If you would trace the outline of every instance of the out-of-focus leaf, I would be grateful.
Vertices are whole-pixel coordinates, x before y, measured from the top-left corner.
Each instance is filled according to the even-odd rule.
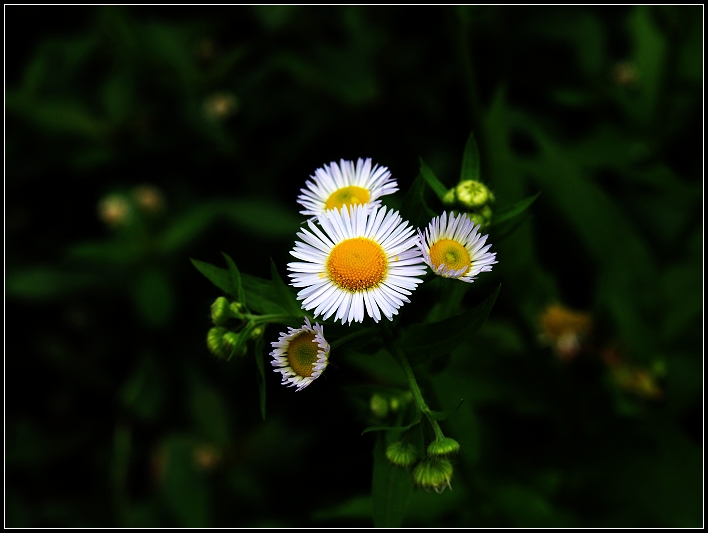
[[[192,376],[189,398],[189,410],[198,435],[219,449],[223,449],[230,443],[230,425],[227,406],[218,391],[209,385],[200,377]]]
[[[487,319],[499,293],[501,286],[500,284],[483,302],[472,309],[461,314],[438,322],[423,324],[415,324],[408,327],[403,334],[401,341],[401,347],[412,364],[416,364],[433,360],[446,354],[474,335]]]
[[[364,496],[355,496],[341,504],[328,508],[314,512],[311,517],[314,521],[324,521],[338,519],[354,519],[361,518],[370,520],[372,516],[372,499],[370,495]]]
[[[31,300],[39,300],[59,298],[78,291],[82,291],[96,286],[104,282],[104,277],[94,273],[74,272],[45,267],[35,267],[7,273],[5,286],[6,296]]]
[[[161,481],[163,496],[168,508],[180,526],[190,528],[209,527],[211,520],[210,498],[207,484],[196,468],[194,453],[196,443],[189,437],[178,435],[174,435],[169,437],[164,441],[160,450],[164,467],[164,475]]]
[[[465,147],[461,170],[460,180],[471,180],[480,181],[480,155],[474,132],[471,132]]]
[[[408,470],[394,466],[385,458],[385,434],[378,434],[374,450],[374,458],[372,488],[372,506],[374,527],[400,527],[404,518],[410,498],[413,492],[413,483],[411,474]]]
[[[263,350],[264,344],[263,336],[261,336],[256,340],[254,353],[257,367],[260,375],[259,386],[259,399],[261,416],[264,421],[266,418],[266,384],[264,364],[263,360],[264,356]]]
[[[445,195],[448,191],[448,189],[437,177],[434,173],[423,160],[424,159],[420,158],[420,172],[423,177],[428,185],[433,190],[441,201]]]
[[[145,251],[142,243],[137,240],[127,239],[121,239],[102,242],[91,242],[81,243],[71,246],[67,249],[66,256],[69,259],[90,262],[123,265],[133,263],[141,259]]]
[[[162,406],[164,397],[164,374],[159,366],[152,357],[143,357],[135,371],[122,386],[119,393],[122,403],[136,415],[141,421],[152,421],[158,415]]]
[[[271,259],[271,275],[274,287],[280,299],[280,304],[291,314],[296,317],[303,316],[304,313],[295,296],[291,290],[285,284],[279,274],[275,262]]]
[[[495,210],[491,224],[493,226],[508,220],[526,211],[539,196],[541,193],[540,191],[532,196],[528,197],[505,208]]]
[[[169,319],[173,306],[173,301],[171,288],[168,280],[164,272],[154,267],[145,267],[138,275],[133,286],[133,298],[140,316],[149,324],[160,326],[165,325]]]

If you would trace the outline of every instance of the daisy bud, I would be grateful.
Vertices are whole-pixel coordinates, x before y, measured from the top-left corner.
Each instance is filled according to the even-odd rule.
[[[437,439],[429,444],[427,451],[428,455],[432,457],[443,457],[455,454],[459,451],[460,447],[459,443],[455,439],[445,437],[441,439]]]
[[[225,358],[229,355],[224,345],[224,339],[223,341],[224,334],[228,332],[225,327],[215,327],[210,329],[207,335],[207,347],[216,357]]]
[[[419,463],[413,471],[413,478],[415,483],[419,486],[427,490],[432,489],[439,493],[443,492],[446,487],[450,487],[450,483],[453,472],[452,465],[448,459],[428,458]]]
[[[261,327],[257,327],[252,330],[252,331],[249,338],[251,340],[255,340],[259,338],[263,333],[265,328]]]
[[[417,453],[415,447],[410,443],[404,443],[400,441],[395,441],[388,445],[385,452],[387,458],[391,464],[401,467],[406,468],[413,465],[417,459]]]
[[[218,297],[213,303],[211,307],[211,312],[212,322],[217,326],[224,326],[228,320],[233,317],[228,300],[224,297]]]
[[[463,180],[456,186],[455,191],[458,203],[465,208],[472,209],[485,205],[490,199],[490,190],[482,183],[475,180]]]

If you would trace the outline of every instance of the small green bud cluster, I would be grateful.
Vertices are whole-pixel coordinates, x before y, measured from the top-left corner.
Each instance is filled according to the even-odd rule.
[[[439,493],[449,486],[453,473],[453,468],[450,458],[460,450],[460,445],[455,439],[440,436],[428,445],[426,457],[419,461],[419,452],[413,444],[402,441],[394,441],[387,446],[385,453],[388,460],[393,465],[404,468],[415,466],[412,472],[413,479],[416,485],[427,490],[432,489]]]
[[[207,346],[210,351],[219,358],[228,359],[234,356],[242,356],[246,354],[248,341],[257,339],[263,335],[264,330],[263,326],[256,326],[250,322],[245,309],[240,302],[230,302],[226,297],[218,297],[211,306],[211,317],[214,325],[207,334]],[[225,327],[231,321],[238,321],[237,331],[232,330]]]
[[[472,220],[477,224],[484,227],[490,224],[493,213],[491,205],[495,202],[495,197],[493,193],[485,184],[480,181],[468,179],[460,181],[457,186],[452,188],[447,191],[442,200],[443,205],[451,209],[455,213],[464,212]]]

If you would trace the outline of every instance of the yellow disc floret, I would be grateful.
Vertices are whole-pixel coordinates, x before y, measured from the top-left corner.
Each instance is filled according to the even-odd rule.
[[[367,238],[358,237],[345,240],[335,246],[332,250],[326,264],[327,273],[332,281],[341,288],[351,292],[372,289],[384,280],[388,269],[388,262],[385,252],[379,244]]]
[[[298,375],[304,377],[310,377],[313,373],[313,365],[317,362],[319,346],[315,341],[315,334],[304,331],[290,341],[287,351],[288,362],[293,371]]]
[[[345,206],[369,203],[370,195],[367,189],[357,186],[347,186],[339,189],[330,195],[326,201],[325,206],[327,210],[334,209],[340,209]]]
[[[471,259],[467,250],[463,245],[456,241],[448,239],[441,239],[431,246],[429,253],[431,261],[435,269],[444,264],[446,268],[456,271],[466,267],[469,268],[471,265]]]

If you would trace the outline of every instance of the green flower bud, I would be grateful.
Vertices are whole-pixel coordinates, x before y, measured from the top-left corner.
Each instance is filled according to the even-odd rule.
[[[385,397],[375,392],[371,397],[370,402],[370,408],[375,417],[382,418],[388,414],[389,408],[388,402]]]
[[[223,336],[223,342],[224,348],[227,353],[227,357],[231,355],[235,347],[237,349],[234,355],[239,356],[245,355],[247,350],[245,342],[241,340],[241,335],[237,333],[231,331],[227,331]]]
[[[492,218],[493,212],[490,206],[486,205],[480,210],[480,214],[484,217],[485,221],[485,223],[481,226],[486,226],[490,224]]]
[[[455,190],[458,203],[465,208],[472,209],[485,205],[490,200],[490,190],[482,183],[475,180],[463,180],[456,186]]]
[[[442,201],[443,205],[448,206],[450,207],[455,205],[456,201],[455,190],[455,188],[452,188],[447,191],[447,193],[443,196]]]
[[[207,347],[215,356],[222,358],[226,358],[229,354],[224,344],[224,334],[228,332],[224,327],[213,327],[208,331],[207,338]]]
[[[417,459],[417,453],[413,444],[409,443],[404,443],[400,441],[395,441],[388,445],[385,452],[387,458],[391,464],[401,467],[406,468],[413,465]]]
[[[432,489],[439,493],[443,492],[446,487],[449,487],[453,472],[452,465],[448,459],[428,458],[419,463],[413,471],[413,478],[415,483],[419,486],[427,490]]]
[[[399,411],[398,410],[401,406],[401,401],[396,397],[392,397],[390,400],[389,404],[391,411],[395,412]]]
[[[261,327],[257,327],[252,330],[252,331],[250,335],[250,340],[255,340],[259,338],[263,333],[265,328]]]
[[[441,439],[437,439],[429,444],[427,451],[428,455],[432,457],[445,457],[457,453],[460,448],[459,442],[451,438],[445,437]]]
[[[211,307],[211,312],[212,322],[217,326],[223,326],[232,316],[230,305],[228,301],[225,297],[218,297],[213,303]]]
[[[243,314],[243,305],[239,302],[234,301],[230,305],[230,310],[232,314],[235,318],[241,318]]]

